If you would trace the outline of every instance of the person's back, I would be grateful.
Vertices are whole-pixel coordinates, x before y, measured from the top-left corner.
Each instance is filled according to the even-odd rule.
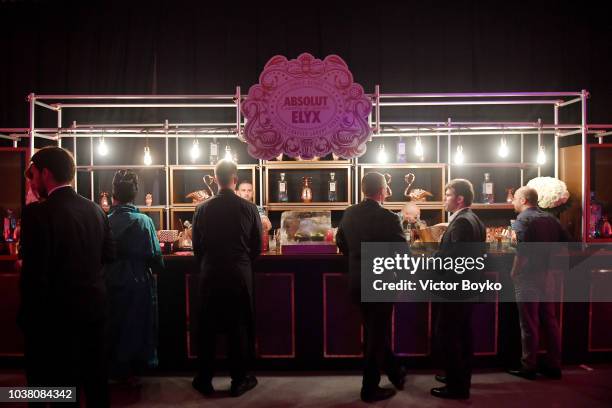
[[[351,299],[360,306],[363,328],[364,365],[360,398],[365,402],[372,402],[391,398],[395,393],[394,389],[379,387],[381,370],[385,371],[389,379],[396,389],[404,389],[406,371],[399,363],[392,350],[390,338],[393,302],[361,302],[361,249],[362,243],[376,242],[383,243],[401,242],[408,248],[399,218],[396,214],[383,208],[381,204],[387,195],[387,184],[383,174],[372,172],[364,176],[361,183],[362,189],[366,197],[361,203],[351,206],[345,211],[339,225],[336,237],[337,245],[344,255],[349,257],[349,278]]]
[[[354,301],[359,302],[361,282],[361,242],[406,242],[405,236],[402,230],[397,215],[383,207],[373,199],[364,199],[361,203],[351,206],[345,211],[340,226],[340,234],[337,238],[339,248],[349,259],[349,274],[351,294]]]
[[[237,196],[234,191],[237,181],[237,165],[231,161],[221,160],[215,168],[215,177],[220,188],[219,193],[197,207],[193,219],[192,242],[196,259],[200,268],[199,297],[199,315],[197,333],[199,348],[199,370],[192,383],[193,387],[205,395],[211,395],[214,391],[213,384],[216,336],[220,331],[227,335],[228,346],[230,359],[229,363],[232,382],[230,394],[235,397],[243,394],[257,385],[257,379],[247,372],[254,352],[253,272],[250,263],[261,253],[262,229],[259,213],[255,205]]]
[[[111,241],[105,239],[108,235],[106,217],[101,208],[91,201],[80,196],[69,186],[57,190],[44,202],[39,205],[47,223],[46,228],[49,240],[48,253],[49,286],[52,307],[65,318],[71,317],[78,321],[83,320],[91,321],[101,318],[106,310],[106,293],[102,271],[103,263],[109,259]]]
[[[546,344],[546,365],[540,371],[546,376],[561,379],[561,334],[557,321],[554,300],[558,299],[556,277],[550,267],[550,263],[562,247],[554,242],[568,242],[568,236],[556,217],[539,209],[537,205],[539,197],[537,191],[529,187],[521,187],[515,192],[513,204],[518,214],[515,224],[518,242],[517,252],[511,273],[511,277],[514,284],[521,331],[522,351],[521,368],[516,370],[508,370],[509,374],[532,380],[536,379],[538,353],[540,346],[540,329],[545,334]]]
[[[140,213],[137,207],[133,205],[138,191],[138,175],[131,170],[118,170],[113,179],[113,204],[109,213],[109,223],[115,240],[116,260],[104,268],[109,300],[110,319],[109,330],[111,340],[109,350],[111,375],[117,381],[132,386],[139,383],[135,375],[145,366],[152,367],[157,365],[156,350],[157,338],[156,287],[152,268],[163,268],[163,260],[153,221],[145,214]]]
[[[257,207],[252,203],[241,198],[229,190],[222,190],[215,196],[203,203],[198,211],[202,222],[198,224],[198,231],[202,232],[200,244],[194,248],[199,256],[200,254],[207,264],[217,264],[228,261],[239,262],[247,262],[255,258],[258,254],[251,251],[252,239],[251,235],[256,222],[254,215],[258,215]]]
[[[70,152],[58,147],[45,147],[33,155],[26,173],[32,190],[41,201],[25,208],[22,223],[22,254],[23,264],[21,278],[22,301],[19,322],[24,332],[26,374],[29,386],[75,386],[84,390],[88,406],[109,406],[109,401],[106,366],[106,345],[107,297],[102,270],[103,263],[111,261],[114,255],[111,233],[107,218],[99,206],[77,194],[70,185],[75,171],[75,164]]]
[[[258,211],[255,205],[239,197],[229,190],[221,190],[218,195],[211,198],[199,206],[194,217],[194,230],[193,239],[194,251],[203,272],[202,278],[217,288],[237,289],[246,286],[252,285],[250,273],[250,262],[259,255],[261,238],[257,229]]]

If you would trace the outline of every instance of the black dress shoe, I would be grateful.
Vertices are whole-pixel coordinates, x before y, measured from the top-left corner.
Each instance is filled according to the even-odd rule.
[[[248,375],[242,380],[238,382],[233,381],[230,390],[230,395],[233,397],[238,397],[242,395],[248,391],[254,388],[258,383],[256,376]]]
[[[562,374],[561,369],[557,368],[548,368],[543,370],[539,371],[542,375],[546,377],[551,379],[555,379],[559,380],[562,379]]]
[[[403,390],[404,388],[407,373],[405,368],[401,366],[397,374],[392,376],[388,376],[388,377],[390,381],[397,390]]]
[[[457,391],[451,390],[446,386],[443,387],[431,388],[431,395],[439,398],[448,399],[470,399],[470,394],[469,390],[467,391]]]
[[[192,387],[202,394],[206,396],[209,396],[213,394],[215,390],[214,389],[211,382],[209,381],[203,381],[201,380],[197,377],[195,377],[192,382]]]
[[[519,369],[517,370],[508,370],[507,372],[512,375],[526,379],[531,380],[535,380],[536,378],[536,372],[534,371],[523,369]]]
[[[441,383],[446,384],[447,382],[447,377],[443,375],[440,375],[436,374],[435,376],[435,380]]]
[[[374,402],[388,399],[394,396],[397,392],[393,389],[390,389],[377,387],[371,390],[367,390],[361,389],[361,400],[364,402]]]

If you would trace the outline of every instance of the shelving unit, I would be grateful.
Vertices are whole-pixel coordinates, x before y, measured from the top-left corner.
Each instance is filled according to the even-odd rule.
[[[601,218],[593,221],[596,230],[601,233],[601,225],[605,216],[612,224],[612,190],[609,177],[612,172],[612,143],[602,143],[598,144],[589,145],[587,151],[587,187],[586,191],[590,192],[594,192],[595,200],[601,205]],[[588,194],[586,198],[587,208],[584,228],[587,233],[586,241],[590,243],[608,243],[612,242],[612,236],[607,237],[603,236],[596,237],[591,235],[591,219],[594,215],[590,210],[592,205],[591,194]]]
[[[559,140],[576,134],[580,137],[581,183],[577,186],[580,208],[587,208],[586,156],[591,136],[603,138],[611,134],[612,125],[588,125],[586,119],[588,92],[536,92],[466,93],[381,93],[378,85],[373,91],[370,95],[373,106],[369,121],[373,131],[365,156],[349,160],[265,161],[250,158],[241,139],[245,124],[240,109],[244,96],[238,86],[234,95],[29,95],[30,123],[29,128],[1,129],[0,138],[11,140],[16,148],[25,139],[32,152],[38,143],[56,143],[73,151],[77,160],[79,177],[74,185],[80,193],[97,201],[98,173],[129,167],[147,173],[157,171],[157,192],[153,194],[155,206],[164,208],[164,225],[175,228],[174,215],[194,209],[190,203],[180,202],[173,173],[178,171],[193,172],[211,171],[206,154],[189,165],[189,146],[197,140],[205,152],[208,140],[217,139],[221,152],[226,144],[237,150],[241,166],[249,166],[249,179],[254,181],[256,192],[255,203],[273,212],[296,208],[311,209],[327,209],[339,214],[347,206],[360,200],[359,179],[365,169],[377,168],[400,172],[409,169],[444,172],[444,183],[463,174],[475,185],[477,200],[483,172],[493,172],[493,182],[502,189],[495,193],[498,203],[491,205],[474,204],[474,209],[482,214],[502,214],[505,219],[512,217],[512,207],[506,203],[503,188],[523,186],[526,181],[539,175],[559,176]],[[332,168],[347,174],[346,198],[336,203],[329,203],[322,199],[306,205],[297,200],[293,203],[276,203],[272,200],[274,173],[284,168],[301,178],[300,172],[328,172]],[[70,122],[69,111],[97,108],[113,109],[136,108],[146,111],[150,109],[191,109],[224,112],[221,120],[198,123],[154,119],[154,123],[103,124]],[[480,114],[490,106],[503,107],[509,112],[518,107],[542,107],[549,111],[541,121],[469,121],[469,114],[460,121],[434,114],[436,108],[446,109],[458,106],[476,107]],[[398,137],[405,140],[409,164],[391,163],[379,168],[373,157],[379,143],[396,143]],[[133,151],[114,150],[129,157],[132,164],[124,164],[118,160],[100,160],[95,153],[95,143],[102,138],[116,142],[127,139],[137,140],[131,145]],[[572,107],[579,108],[581,119],[578,123],[562,123],[559,115]],[[506,158],[496,157],[494,145],[504,136],[511,146],[511,154]],[[154,152],[154,163],[150,167],[135,163],[142,155],[142,148],[146,143]],[[412,156],[409,147],[416,137],[420,137],[426,150],[422,161]],[[41,108],[55,113],[57,121],[41,127],[36,111]],[[458,165],[452,161],[458,143],[470,149],[464,164]],[[441,201],[418,203],[423,211],[439,211],[443,221],[448,217],[441,208]],[[545,146],[549,163],[542,167],[535,162],[535,153],[539,146]],[[398,210],[404,202],[399,199],[387,204],[388,208]],[[583,232],[586,227],[586,216],[579,221]],[[323,188],[327,180],[323,178],[317,188]],[[295,182],[290,187],[300,189],[301,183]],[[419,188],[421,176],[417,176],[415,188]],[[434,120],[417,120],[425,116]],[[497,171],[505,177],[497,178]]]
[[[170,165],[170,207],[193,207],[197,204],[190,202],[186,195],[194,191],[202,189],[204,187],[202,178],[206,175],[214,176],[215,165]],[[253,202],[256,202],[255,198],[257,191],[257,165],[238,165],[238,175],[239,181],[249,181],[253,186]]]
[[[352,203],[352,193],[351,164],[346,161],[284,161],[278,162],[270,161],[265,164],[264,173],[264,206],[269,211],[282,211],[299,209],[316,210],[343,210]],[[279,202],[273,198],[278,195],[276,184],[280,177],[280,173],[285,173],[288,185],[289,202]],[[313,201],[309,203],[298,202],[301,192],[302,184],[301,177],[313,177],[311,188],[313,193]],[[336,174],[338,201],[330,202],[326,199],[329,176],[332,171]]]

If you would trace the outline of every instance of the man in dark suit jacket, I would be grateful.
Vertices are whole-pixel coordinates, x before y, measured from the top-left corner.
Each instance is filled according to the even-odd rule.
[[[21,278],[21,290],[22,300],[18,322],[24,331],[26,371],[28,386],[82,386],[89,406],[109,406],[105,347],[107,311],[105,283],[102,273],[102,265],[113,260],[113,246],[107,217],[99,206],[77,194],[70,185],[74,175],[75,165],[71,153],[58,147],[45,147],[35,154],[26,173],[33,191],[42,201],[28,205],[23,213],[21,250],[23,264]]]
[[[361,400],[369,402],[391,398],[396,392],[392,389],[384,389],[379,387],[381,368],[385,370],[390,380],[397,389],[403,389],[405,378],[405,371],[399,364],[391,349],[390,337],[393,303],[361,302],[361,244],[365,242],[400,242],[407,243],[397,214],[381,207],[386,195],[387,186],[384,176],[379,173],[373,172],[365,175],[362,181],[362,190],[366,198],[360,203],[352,206],[345,211],[339,226],[336,239],[338,247],[349,259],[349,276],[351,299],[360,304],[364,334],[364,367],[361,394]]]
[[[435,336],[441,352],[444,363],[445,376],[437,375],[436,380],[447,384],[443,387],[432,388],[431,393],[435,397],[454,399],[469,399],[471,382],[472,348],[472,314],[473,304],[469,302],[454,302],[446,301],[438,304],[438,314],[436,322]],[[453,179],[445,187],[445,209],[452,213],[448,227],[441,240],[438,256],[445,257],[469,257],[476,258],[482,255],[486,238],[486,232],[484,224],[470,208],[474,196],[473,185],[466,179]],[[454,281],[457,276],[449,276]]]
[[[262,226],[257,208],[253,203],[239,197],[235,192],[237,180],[237,165],[231,161],[223,160],[216,165],[215,175],[219,188],[219,193],[198,206],[193,218],[193,248],[200,270],[200,296],[199,341],[199,371],[193,381],[193,386],[204,395],[211,395],[214,391],[212,384],[214,369],[216,334],[223,331],[227,334],[229,354],[230,372],[232,383],[230,392],[232,396],[240,396],[257,385],[257,379],[247,371],[249,361],[254,355],[253,274],[251,264],[260,253],[262,244]]]
[[[556,316],[555,305],[552,301],[555,287],[554,277],[548,269],[553,247],[540,244],[547,242],[567,242],[570,238],[556,217],[537,208],[538,198],[537,191],[529,187],[521,187],[515,192],[513,203],[515,210],[519,214],[514,225],[519,246],[511,274],[515,287],[521,332],[522,348],[521,368],[517,370],[508,370],[510,374],[531,380],[536,380],[537,356],[539,345],[540,325],[544,330],[546,342],[546,366],[540,372],[549,378],[561,379],[561,335]],[[532,246],[523,245],[528,242],[537,243]]]

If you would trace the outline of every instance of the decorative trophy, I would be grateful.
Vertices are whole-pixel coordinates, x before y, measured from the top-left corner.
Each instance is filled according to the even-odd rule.
[[[511,203],[513,202],[514,194],[513,196],[514,190],[513,188],[508,188],[506,189],[507,195],[506,201],[507,203]]]
[[[215,195],[215,193],[212,187],[216,183],[215,178],[209,175],[205,175],[203,178],[204,185],[204,189],[195,191],[187,195],[186,198],[191,198],[193,204],[198,204],[202,202]]]
[[[100,195],[100,199],[99,203],[101,207],[104,211],[106,213],[108,212],[110,208],[110,204],[109,195],[107,192],[102,192]]]
[[[413,173],[409,173],[405,175],[404,179],[407,185],[407,186],[404,191],[404,196],[408,198],[410,201],[410,197],[409,195],[411,187],[415,180],[415,176]]]
[[[386,195],[385,199],[391,197],[393,193],[392,194],[392,190],[390,186],[392,178],[392,177],[389,173],[385,173],[384,176],[387,186],[386,191]]]
[[[418,188],[410,190],[415,180],[415,176],[412,172],[405,175],[405,182],[407,183],[407,187],[404,191],[404,195],[408,201],[426,201],[428,197],[433,197],[433,194],[423,189]]]
[[[151,207],[153,200],[152,195],[151,193],[147,193],[145,197],[145,204],[147,207]]]
[[[301,198],[304,203],[311,203],[312,201],[312,190],[310,186],[312,179],[311,177],[302,177],[303,183],[301,195]]]
[[[186,219],[182,224],[184,228],[183,231],[178,234],[178,248],[183,249],[192,249],[192,224]]]

